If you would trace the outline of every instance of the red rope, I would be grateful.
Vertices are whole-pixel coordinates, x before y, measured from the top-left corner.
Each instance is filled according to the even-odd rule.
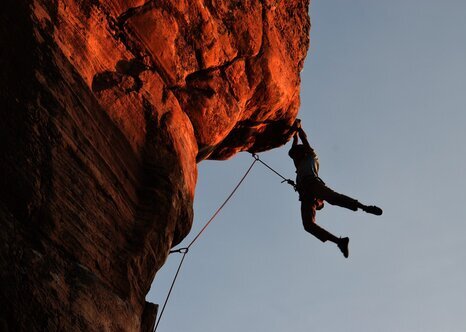
[[[189,244],[187,247],[182,248],[175,250],[170,251],[171,254],[176,252],[184,254],[183,255],[171,285],[163,306],[155,327],[153,331],[155,332],[162,318],[165,309],[173,289],[186,255],[189,251],[190,248],[207,228],[235,193],[250,172],[256,162],[261,160],[255,157],[254,160],[238,183],[229,195],[203,227],[200,231]]]

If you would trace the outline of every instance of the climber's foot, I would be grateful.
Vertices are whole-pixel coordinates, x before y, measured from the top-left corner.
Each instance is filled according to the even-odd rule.
[[[348,243],[349,245],[349,238],[347,237],[343,238],[340,238],[338,243],[338,247],[346,259],[349,255]]]
[[[378,216],[382,215],[383,212],[381,208],[371,205],[373,206],[365,206],[361,209],[367,213],[373,214]]]

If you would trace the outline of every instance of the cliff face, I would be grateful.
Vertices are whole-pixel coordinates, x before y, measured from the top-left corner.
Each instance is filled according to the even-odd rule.
[[[300,73],[309,42],[308,0],[234,0],[158,1],[126,0],[26,0],[19,2],[7,0],[0,15],[1,67],[0,91],[2,103],[1,121],[0,246],[1,305],[0,328],[11,331],[147,331],[154,322],[155,306],[143,300],[157,271],[162,266],[170,249],[181,241],[190,230],[193,214],[192,208],[197,172],[196,163],[206,158],[225,159],[240,151],[262,151],[282,145],[289,139],[288,130],[298,112]]]

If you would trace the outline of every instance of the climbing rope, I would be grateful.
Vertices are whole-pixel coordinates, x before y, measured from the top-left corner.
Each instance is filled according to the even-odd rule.
[[[175,253],[179,253],[183,254],[174,277],[163,305],[160,314],[153,331],[154,332],[156,331],[161,320],[165,309],[173,289],[182,266],[186,256],[189,251],[191,247],[198,239],[216,217],[219,213],[232,197],[243,182],[252,169],[256,162],[260,162],[261,163],[270,170],[283,179],[282,183],[286,182],[292,186],[296,191],[296,184],[291,180],[286,178],[279,173],[259,158],[258,154],[251,153],[254,160],[238,183],[232,191],[199,232],[189,244],[185,247],[177,249],[171,250],[169,254]]]
[[[215,218],[235,193],[250,172],[253,167],[258,160],[259,159],[255,159],[249,167],[243,176],[235,187],[225,200],[215,212],[200,231],[189,244],[188,246],[183,248],[177,249],[170,251],[170,253],[182,253],[183,255],[178,267],[175,275],[166,298],[164,303],[158,320],[153,331],[155,332],[162,318],[165,309],[176,281],[182,265],[184,261],[185,257],[189,251],[190,247],[196,242],[201,235]]]
[[[266,163],[260,159],[258,155],[254,153],[252,153],[253,158],[261,163],[270,170],[281,178],[282,178],[283,181],[280,183],[287,183],[290,185],[296,190],[296,185],[294,181],[286,178],[271,167]]]

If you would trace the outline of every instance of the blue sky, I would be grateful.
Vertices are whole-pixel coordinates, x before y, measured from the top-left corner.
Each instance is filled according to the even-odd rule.
[[[302,228],[297,195],[273,174],[258,163],[236,195],[192,248],[187,257],[158,331],[222,332],[253,331],[396,331],[401,332],[466,331],[466,146],[466,1],[397,0],[381,1],[314,0],[311,5],[311,45],[302,75],[300,116],[311,143],[319,154],[321,166],[320,175],[328,185],[365,203],[376,203],[384,209],[384,216],[378,217],[327,205],[317,216],[318,223],[336,235],[350,237],[350,258],[345,260],[334,244],[323,244]],[[250,154],[242,153],[226,162],[205,161],[200,164],[193,231],[186,240],[187,244],[226,197],[252,161]],[[172,255],[157,276],[148,297],[153,302],[162,304],[181,256]],[[262,159],[288,177],[295,177],[292,161],[286,156],[290,145],[261,154]]]

